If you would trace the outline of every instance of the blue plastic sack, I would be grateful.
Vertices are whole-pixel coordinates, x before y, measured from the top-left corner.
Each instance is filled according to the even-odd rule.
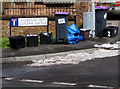
[[[75,24],[71,24],[73,25],[68,26],[68,32],[67,37],[68,43],[72,44],[79,43],[82,39],[83,41],[83,36],[81,35],[80,30],[79,31]]]
[[[79,35],[77,36],[71,35],[73,36],[68,37],[68,43],[72,44],[79,43],[82,39],[83,41],[83,36]]]
[[[78,26],[77,28],[75,24],[71,24],[73,25],[68,26],[68,32],[73,33],[80,33],[79,29],[78,31]]]

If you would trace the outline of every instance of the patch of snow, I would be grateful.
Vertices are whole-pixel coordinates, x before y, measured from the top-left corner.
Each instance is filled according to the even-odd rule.
[[[101,45],[95,44],[94,47],[101,48],[105,48],[116,49],[120,49],[120,41],[117,41],[117,42],[113,44],[107,43]]]
[[[95,51],[91,53],[84,51],[80,53],[74,53],[68,54],[65,56],[57,56],[47,59],[43,60],[45,61],[41,60],[33,60],[33,63],[32,64],[28,64],[28,66],[49,66],[53,65],[68,64],[77,64],[84,61],[91,60],[96,59],[94,58],[99,58],[110,57],[120,55],[118,51],[119,50],[112,50],[100,49],[96,49],[98,50],[93,50]]]

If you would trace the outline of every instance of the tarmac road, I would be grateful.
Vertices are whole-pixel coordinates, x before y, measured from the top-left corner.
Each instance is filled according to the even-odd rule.
[[[77,65],[61,65],[57,66],[41,67],[29,67],[25,65],[30,64],[31,64],[30,62],[24,63],[23,62],[21,63],[3,64],[2,67],[3,71],[2,69],[3,74],[2,79],[3,80],[2,83],[3,87],[83,87],[94,85],[104,86],[111,87],[120,87],[118,83],[119,74],[118,67],[119,67],[118,62],[118,57],[120,57],[120,54],[119,56],[106,58],[99,59],[88,61],[82,62]],[[90,39],[93,45],[94,44],[98,42],[99,43],[104,43],[106,42],[113,43],[118,40],[120,40],[120,31],[118,32],[118,36],[114,38],[99,38],[99,41],[98,38],[93,40],[94,39]],[[77,43],[75,47],[72,46],[74,45],[67,45],[66,50],[70,51],[68,50],[82,48],[84,47],[80,45],[78,47]],[[9,53],[10,49],[4,52],[2,53]],[[87,45],[86,44],[84,48],[89,46],[89,48],[92,46]],[[65,47],[64,45],[60,46],[61,47]],[[90,45],[90,42],[89,41],[85,41],[88,42]],[[12,88],[6,88],[9,89],[14,89]],[[19,53],[19,52],[17,53],[21,55],[23,55]],[[12,55],[7,55],[7,56],[11,56]],[[87,88],[83,88],[81,89],[86,89]],[[49,48],[49,44],[47,47]],[[93,89],[97,89],[96,87]],[[69,46],[71,46],[68,48],[67,48]],[[71,47],[71,49],[69,49],[70,47]],[[119,23],[120,25],[120,20]],[[37,48],[39,51],[38,47]],[[22,51],[24,50],[23,48]],[[21,51],[20,49],[19,51]],[[4,56],[6,57],[6,55]],[[31,81],[32,79],[32,83]],[[78,88],[80,89],[82,88]],[[103,41],[105,42],[102,42]],[[56,48],[56,45],[55,46]],[[36,52],[36,49],[35,50]]]
[[[3,87],[84,87],[92,85],[106,86],[109,87],[118,87],[118,57],[120,57],[120,54],[119,56],[104,58],[92,60],[87,61],[74,65],[71,64],[67,65],[52,66],[44,67],[29,67],[25,65],[30,64],[32,63],[23,63],[7,64],[3,64],[3,78],[2,76],[3,82]],[[12,79],[8,79],[6,78],[14,78]],[[30,80],[35,80],[31,82]],[[95,89],[97,89],[96,87]]]

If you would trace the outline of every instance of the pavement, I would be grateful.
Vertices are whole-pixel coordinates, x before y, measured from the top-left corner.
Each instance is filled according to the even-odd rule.
[[[2,49],[2,54],[0,58],[2,59],[1,63],[5,63],[20,62],[30,61],[40,59],[44,59],[49,58],[55,56],[62,56],[78,50],[93,49],[94,49],[94,45],[97,44],[110,43],[114,43],[119,40],[120,40],[120,38],[118,34],[117,36],[113,38],[103,37],[98,37],[86,39],[85,40],[80,42],[76,44],[59,44],[55,43],[51,44],[39,44],[38,46],[34,47],[27,47],[18,49],[6,48]]]

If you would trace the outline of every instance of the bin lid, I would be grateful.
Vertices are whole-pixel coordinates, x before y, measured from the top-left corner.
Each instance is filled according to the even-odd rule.
[[[7,38],[13,39],[17,39],[26,38],[22,36],[11,36]]]
[[[82,29],[79,30],[81,31],[90,31],[92,29],[86,29],[82,28]]]
[[[96,9],[103,9],[104,10],[109,9],[109,7],[103,6],[96,6]]]
[[[69,12],[56,12],[55,15],[69,15]]]

